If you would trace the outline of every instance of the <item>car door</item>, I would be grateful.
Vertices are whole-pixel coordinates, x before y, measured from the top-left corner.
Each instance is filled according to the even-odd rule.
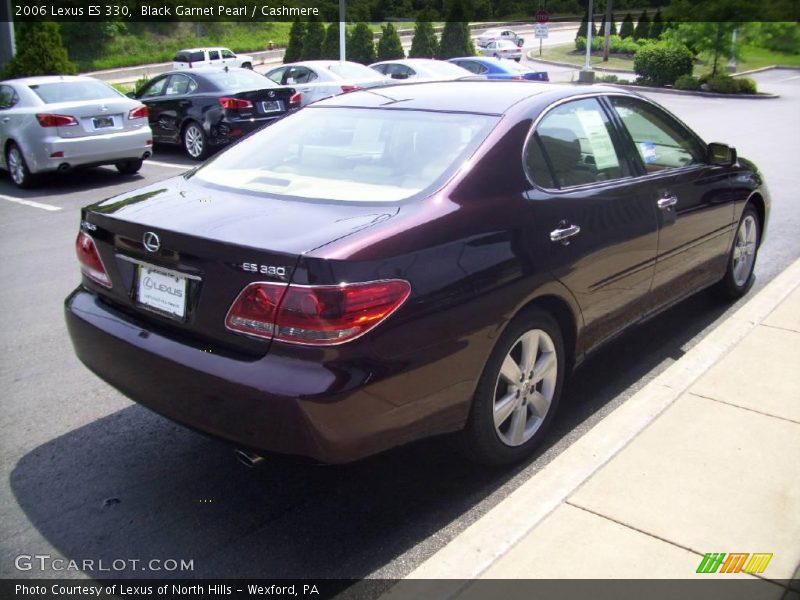
[[[207,50],[208,58],[208,64],[211,66],[219,66],[227,62],[222,58],[220,56],[220,51],[217,49]]]
[[[222,63],[228,66],[235,67],[239,67],[236,54],[228,49],[221,49],[220,51],[222,59]]]
[[[145,85],[138,93],[136,98],[141,101],[148,107],[149,115],[149,122],[153,135],[154,141],[165,141],[165,131],[161,123],[164,95],[169,77],[169,75],[162,75],[155,78]]]
[[[558,104],[541,118],[525,146],[524,163],[535,188],[528,192],[531,239],[529,249],[533,261],[541,263],[544,256],[551,273],[572,293],[582,312],[584,328],[578,351],[582,352],[600,343],[643,316],[654,272],[658,235],[658,220],[655,204],[636,181],[632,165],[608,112],[597,98],[582,98]]]
[[[181,129],[185,118],[192,106],[192,95],[197,87],[196,81],[188,75],[177,73],[170,76],[162,95],[158,101],[160,110],[159,123],[164,139],[176,143],[180,141]]]
[[[658,251],[649,310],[654,311],[718,280],[724,272],[735,219],[729,170],[723,166],[709,164],[706,145],[690,130],[661,108],[643,99],[613,95],[606,98],[620,120],[624,140],[636,162],[639,180],[648,185],[651,201],[658,207],[659,227]]]

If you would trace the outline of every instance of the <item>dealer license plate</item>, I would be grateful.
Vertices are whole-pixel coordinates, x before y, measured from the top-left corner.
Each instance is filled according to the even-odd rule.
[[[96,129],[112,127],[114,126],[114,122],[113,117],[97,117],[93,119],[94,128]]]
[[[280,102],[276,101],[262,101],[262,108],[263,112],[273,112],[281,110]]]
[[[137,290],[137,299],[140,305],[181,318],[185,316],[186,304],[187,278],[177,273],[143,265],[138,265]]]

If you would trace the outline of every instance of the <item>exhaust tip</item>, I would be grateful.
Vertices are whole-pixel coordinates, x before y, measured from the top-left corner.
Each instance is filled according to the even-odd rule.
[[[249,468],[253,468],[257,466],[264,461],[264,457],[255,453],[239,449],[236,449],[234,452],[237,459],[240,463]]]
[[[151,157],[151,153],[149,152],[145,152],[143,155],[143,160],[145,159],[149,159]]]
[[[63,163],[58,166],[58,171],[60,172],[64,172],[70,169],[70,165],[67,163]]]

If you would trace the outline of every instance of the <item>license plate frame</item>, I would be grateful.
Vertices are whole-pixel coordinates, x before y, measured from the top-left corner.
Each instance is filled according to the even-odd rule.
[[[97,116],[92,119],[94,129],[104,129],[113,128],[115,125],[113,116]]]
[[[181,321],[185,321],[187,312],[187,301],[190,277],[185,274],[169,269],[144,263],[137,263],[134,293],[135,302],[138,307]]]
[[[278,112],[282,110],[282,107],[280,101],[276,100],[274,101],[262,101],[261,104],[262,112],[267,113]]]

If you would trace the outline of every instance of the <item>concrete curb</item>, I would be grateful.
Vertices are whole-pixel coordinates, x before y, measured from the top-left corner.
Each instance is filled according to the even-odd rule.
[[[780,98],[780,95],[769,93],[747,94],[726,94],[692,90],[679,90],[672,88],[652,87],[636,85],[628,85],[618,82],[605,84],[623,87],[629,89],[655,93],[661,93],[677,95],[685,95],[703,97],[733,99],[748,99],[767,100]]]
[[[424,597],[449,597],[454,595],[511,549],[584,483],[623,449],[716,363],[732,351],[742,339],[760,323],[795,289],[800,286],[800,259],[798,259],[686,354],[593,428],[545,467],[411,573],[406,578],[428,580],[414,590]]]

